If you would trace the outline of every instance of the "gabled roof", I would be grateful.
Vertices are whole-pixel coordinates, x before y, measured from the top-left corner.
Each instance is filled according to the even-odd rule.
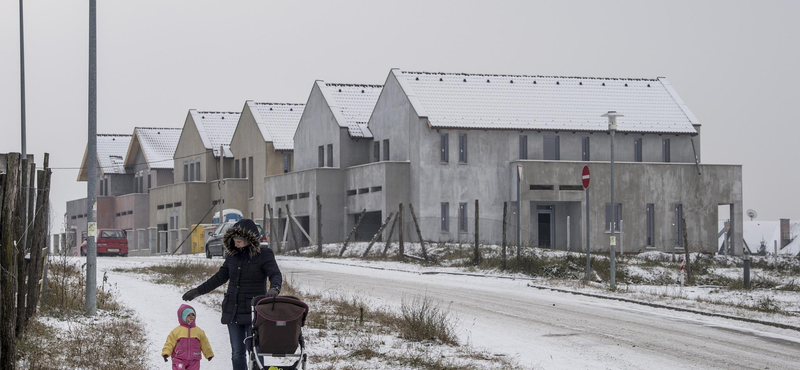
[[[240,114],[239,112],[221,112],[199,111],[191,108],[190,113],[206,149],[212,149],[215,157],[219,157],[219,149],[222,144],[224,152],[225,157],[232,157],[233,155],[230,150],[230,143],[236,128]]]
[[[247,105],[252,113],[265,142],[272,142],[275,150],[293,150],[293,137],[305,107],[305,104],[283,103],[265,103],[248,100]]]
[[[347,128],[350,136],[358,138],[362,137],[371,138],[372,134],[367,124],[380,94],[382,90],[383,85],[372,85],[329,83],[322,81],[316,82],[332,111],[340,127]]]
[[[395,76],[419,116],[427,118],[431,127],[438,128],[509,129],[567,130],[580,131],[608,131],[607,119],[600,116],[608,111],[615,110],[625,116],[617,119],[618,131],[687,134],[697,134],[692,124],[700,124],[666,79],[661,77],[650,79],[553,76],[499,75],[450,73],[413,72],[394,69],[390,72]]]
[[[124,157],[127,151],[132,135],[126,134],[97,134],[97,162],[100,169],[104,174],[125,174],[124,161]],[[78,181],[86,181],[88,176],[87,161],[88,144],[83,157],[80,171],[78,175]]]
[[[162,128],[136,127],[125,158],[124,166],[131,166],[135,164],[136,152],[140,147],[150,169],[174,169],[174,161],[173,157],[182,132],[182,128]]]

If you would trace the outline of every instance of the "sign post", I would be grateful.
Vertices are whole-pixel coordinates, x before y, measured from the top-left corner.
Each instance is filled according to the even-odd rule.
[[[582,184],[585,190],[586,216],[586,278],[587,283],[590,279],[591,264],[590,255],[590,231],[589,224],[590,216],[589,193],[588,189],[590,181],[590,172],[588,166],[584,166],[582,172],[581,179],[582,177]]]

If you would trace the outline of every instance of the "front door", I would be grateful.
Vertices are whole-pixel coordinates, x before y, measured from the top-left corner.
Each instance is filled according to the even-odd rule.
[[[539,247],[544,247],[551,248],[554,244],[554,210],[552,205],[547,205],[545,206],[537,206],[538,242]]]

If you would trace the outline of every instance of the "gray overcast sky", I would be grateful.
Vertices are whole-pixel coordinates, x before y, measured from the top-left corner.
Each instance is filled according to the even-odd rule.
[[[744,207],[758,210],[760,219],[800,218],[799,128],[795,104],[800,100],[800,21],[800,1],[393,1],[320,1],[100,0],[98,6],[98,133],[132,133],[134,126],[182,127],[188,109],[239,111],[247,100],[305,103],[314,80],[382,84],[392,67],[414,70],[454,72],[625,77],[667,77],[702,124],[702,162],[744,164]],[[87,137],[88,1],[66,0],[25,1],[25,13],[28,149],[41,165],[41,153],[50,151],[52,167],[79,167]],[[18,1],[1,1],[0,16],[0,152],[20,151],[20,138]],[[77,170],[55,170],[52,198],[59,222],[67,200],[86,197],[86,182],[76,182]]]

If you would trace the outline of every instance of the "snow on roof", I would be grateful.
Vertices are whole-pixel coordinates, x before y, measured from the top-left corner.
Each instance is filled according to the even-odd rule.
[[[97,134],[97,149],[98,163],[104,174],[124,174],[125,170],[122,164],[122,159],[125,155],[129,145],[132,135],[122,134]]]
[[[275,150],[293,150],[293,137],[303,112],[305,104],[283,103],[267,103],[247,101],[247,105],[251,111],[262,134],[264,141],[273,143]]]
[[[206,149],[212,149],[215,157],[219,157],[219,149],[222,144],[225,157],[233,156],[230,150],[230,143],[240,116],[240,112],[222,112],[200,111],[192,109],[190,112]]]
[[[665,78],[650,79],[509,75],[415,72],[392,69],[394,74],[419,115],[428,119],[432,127],[451,128],[570,130],[581,131],[608,131],[607,118],[600,116],[613,109],[625,116],[617,119],[619,132],[647,132],[696,134],[693,124],[700,124]]]
[[[174,168],[174,162],[173,158],[182,130],[181,128],[163,128],[137,127],[134,131],[135,136],[143,153],[148,165],[152,169],[170,169]],[[134,158],[128,158],[129,162]],[[129,150],[129,156],[132,154]]]
[[[367,125],[368,122],[382,89],[382,85],[343,84],[339,83],[325,83],[321,81],[317,81],[320,88],[334,114],[340,127],[347,127],[351,137],[359,137],[371,138],[372,134]]]
[[[793,241],[784,247],[780,248],[781,239],[780,230],[780,221],[743,221],[743,238],[752,253],[757,253],[763,241],[766,246],[767,253],[773,253],[775,243],[777,242],[779,249],[778,254],[785,254],[796,255],[800,254],[800,238],[796,238],[800,233],[800,220],[790,220],[790,233],[795,237]]]

